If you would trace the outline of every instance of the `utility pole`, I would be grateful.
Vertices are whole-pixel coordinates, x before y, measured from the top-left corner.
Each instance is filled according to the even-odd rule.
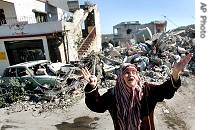
[[[179,26],[177,25],[170,19],[164,15],[161,16],[165,17],[163,18],[170,22],[177,27]]]

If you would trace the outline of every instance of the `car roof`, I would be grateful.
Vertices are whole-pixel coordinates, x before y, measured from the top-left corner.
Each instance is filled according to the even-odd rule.
[[[34,61],[30,61],[17,64],[7,67],[7,68],[20,67],[29,67],[39,64],[46,63],[50,63],[50,61],[46,60],[38,60]]]

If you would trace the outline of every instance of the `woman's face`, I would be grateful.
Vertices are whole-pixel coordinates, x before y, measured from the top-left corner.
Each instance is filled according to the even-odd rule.
[[[126,71],[123,75],[123,78],[126,84],[129,88],[134,87],[137,85],[138,77],[137,71],[135,70],[130,70]]]

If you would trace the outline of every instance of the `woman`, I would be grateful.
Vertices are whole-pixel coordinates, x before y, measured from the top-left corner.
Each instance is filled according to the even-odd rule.
[[[113,120],[115,130],[155,130],[154,123],[154,110],[157,103],[163,101],[164,99],[168,99],[172,98],[177,90],[181,85],[181,81],[179,75],[180,73],[189,62],[193,55],[191,53],[187,55],[177,63],[173,66],[171,73],[170,78],[161,85],[157,85],[146,83],[142,83],[138,74],[137,69],[135,65],[129,63],[125,63],[121,66],[120,73],[117,79],[116,86],[110,89],[102,95],[99,94],[97,84],[97,80],[96,76],[91,75],[87,68],[82,68],[81,72],[83,73],[84,78],[88,83],[85,88],[85,102],[88,108],[92,111],[102,113],[108,110]]]

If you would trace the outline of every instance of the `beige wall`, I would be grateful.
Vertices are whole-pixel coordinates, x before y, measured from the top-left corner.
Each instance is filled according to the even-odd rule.
[[[100,17],[100,13],[96,4],[94,12],[95,14],[95,19],[96,33],[95,49],[96,52],[100,51],[102,49],[101,42],[102,41],[101,34],[101,30]]]
[[[7,20],[8,18],[7,24],[8,24],[13,21],[9,20],[9,19],[17,17],[16,16],[16,14],[14,4],[9,2],[2,1],[0,0],[0,9],[3,9],[4,11],[4,13]],[[14,22],[16,22],[15,20]]]

